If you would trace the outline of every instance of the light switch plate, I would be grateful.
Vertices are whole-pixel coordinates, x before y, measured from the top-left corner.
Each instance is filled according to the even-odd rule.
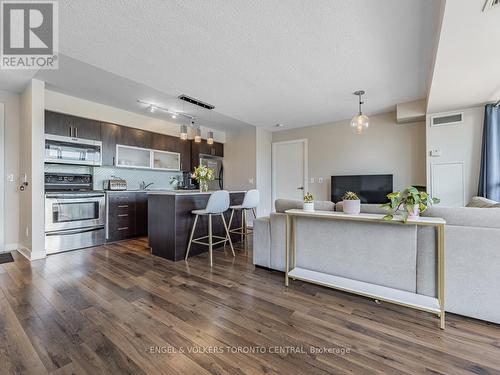
[[[249,184],[253,184],[254,183],[254,179],[253,178],[249,178],[248,182]]]
[[[9,174],[7,177],[7,181],[10,182],[14,182],[14,176],[13,174]]]
[[[310,179],[310,183],[313,184],[315,183],[315,178],[313,177],[311,178]]]
[[[318,178],[318,183],[320,183],[320,184],[324,182],[324,179],[321,177]]]

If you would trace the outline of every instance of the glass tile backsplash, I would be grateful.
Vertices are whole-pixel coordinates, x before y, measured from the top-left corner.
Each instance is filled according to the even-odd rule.
[[[156,171],[140,169],[135,169],[111,167],[92,167],[56,164],[45,164],[45,172],[73,173],[93,173],[94,185],[94,190],[103,190],[104,181],[113,178],[126,179],[128,188],[132,190],[139,189],[140,184],[143,180],[146,184],[153,183],[151,189],[164,189],[171,190],[175,189],[175,183],[171,182],[172,177],[182,177],[182,172]]]

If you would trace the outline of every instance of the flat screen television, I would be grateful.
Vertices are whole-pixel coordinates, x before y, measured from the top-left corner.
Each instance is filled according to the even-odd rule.
[[[393,191],[393,174],[384,174],[382,175],[360,175],[338,176],[331,176],[331,198],[332,202],[336,203],[342,200],[342,197],[346,191],[351,191],[356,193],[360,197],[361,203],[369,203],[380,204],[388,202],[386,195]]]

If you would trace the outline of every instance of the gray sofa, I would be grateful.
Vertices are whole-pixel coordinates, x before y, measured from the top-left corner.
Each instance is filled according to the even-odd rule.
[[[431,296],[436,296],[436,243],[435,230],[430,227],[417,227],[410,225],[405,228],[380,224],[331,221],[309,218],[296,221],[296,247],[308,250],[297,253],[297,264],[305,268],[321,272],[327,272],[340,276]],[[425,216],[443,217],[447,223],[445,233],[445,307],[447,311],[500,324],[500,208],[456,208],[436,206],[425,212]],[[276,213],[254,220],[254,264],[275,270],[284,271],[285,265],[285,218],[284,211],[291,208],[302,208],[302,201],[279,200],[275,202]],[[315,210],[342,211],[342,205],[329,202],[315,202]],[[357,236],[357,248],[347,248],[337,245],[350,236]],[[363,205],[361,212],[382,213],[386,212],[378,205]]]

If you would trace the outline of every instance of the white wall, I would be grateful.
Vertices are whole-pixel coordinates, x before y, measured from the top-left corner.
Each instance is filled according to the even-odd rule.
[[[97,120],[150,131],[162,134],[177,136],[179,135],[179,125],[174,123],[143,115],[90,101],[48,90],[45,91],[45,103],[46,109],[54,111]],[[214,140],[218,142],[225,142],[225,133],[223,132],[214,130]],[[207,128],[202,127],[202,137],[206,139]],[[190,138],[194,138],[194,130],[190,129]]]
[[[427,184],[431,193],[437,195],[432,186],[438,187],[441,191],[445,191],[450,195],[439,196],[445,205],[458,205],[467,204],[472,196],[477,195],[478,189],[484,115],[484,107],[475,107],[452,112],[464,112],[464,122],[458,125],[430,126],[432,116],[446,114],[444,113],[428,114],[427,125]],[[440,173],[434,173],[434,182],[432,178],[432,164],[448,165],[452,166],[452,163],[463,163],[463,184],[456,181],[451,181],[445,169],[440,169]],[[437,157],[430,156],[431,150],[441,150],[441,156]],[[453,203],[457,200],[452,198],[460,195],[464,198],[462,204]]]
[[[45,87],[44,82],[33,79],[21,95],[20,108],[21,119],[20,124],[20,176],[26,174],[28,185],[20,195],[19,251],[29,259],[33,260],[45,257],[44,224],[44,112],[45,105],[44,100]]]
[[[308,138],[308,169],[309,179],[314,178],[315,184],[309,183],[307,190],[313,194],[316,200],[330,200],[330,176],[348,174],[377,174],[390,173],[394,174],[394,189],[402,189],[410,185],[425,185],[425,123],[417,123],[397,125],[394,112],[370,117],[370,127],[363,135],[356,135],[350,130],[349,120],[276,132],[272,136],[273,142]],[[320,177],[324,179],[323,183],[317,183]]]
[[[3,151],[4,159],[4,176],[2,176],[4,183],[4,205],[5,209],[4,228],[5,246],[6,250],[12,250],[17,248],[19,227],[19,193],[18,188],[20,139],[19,114],[20,98],[18,94],[0,90],[0,102],[4,104],[4,123],[5,127],[4,132],[4,139],[5,139]],[[11,182],[7,179],[10,174],[14,177],[14,181]]]
[[[268,216],[272,209],[272,185],[271,187],[272,179],[271,169],[272,163],[272,133],[264,129],[258,128],[256,130],[256,187],[260,193],[260,202],[257,211],[258,216]]]

